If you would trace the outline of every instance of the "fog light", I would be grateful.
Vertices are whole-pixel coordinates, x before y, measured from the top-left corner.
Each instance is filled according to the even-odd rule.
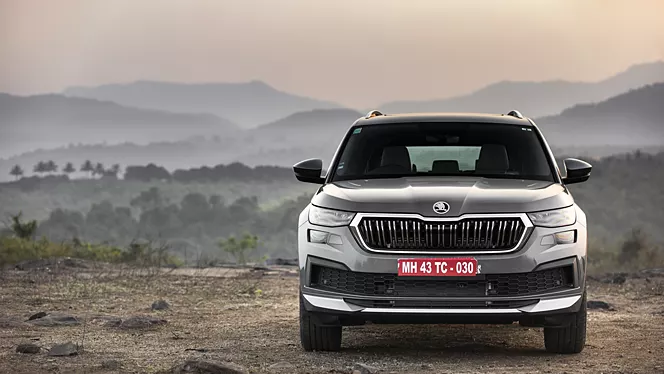
[[[343,242],[341,236],[334,234],[330,234],[328,237],[327,243],[333,245],[339,245],[343,244]]]
[[[547,235],[543,237],[542,236],[541,243],[539,243],[543,246],[552,246],[556,244],[556,240],[553,235]]]
[[[324,244],[327,242],[328,236],[329,234],[326,232],[315,230],[310,229],[309,231],[308,229],[308,241],[312,243],[319,243]]]
[[[568,244],[575,243],[576,241],[576,230],[571,230],[569,231],[561,232],[554,234],[555,239],[557,244]]]

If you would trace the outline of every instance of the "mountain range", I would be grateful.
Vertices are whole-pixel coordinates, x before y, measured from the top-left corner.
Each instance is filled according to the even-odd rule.
[[[295,95],[280,91],[260,81],[253,81],[245,83],[218,83],[190,84],[147,81],[138,81],[133,83],[104,85],[93,87],[72,87],[65,90],[64,95],[72,97],[81,97],[109,101],[132,107],[187,113],[209,113],[228,119],[243,128],[250,128],[285,117],[293,113],[317,109],[340,108],[338,104]]]
[[[572,82],[563,80],[536,82],[505,81],[492,84],[470,94],[441,100],[411,101],[399,101],[387,103],[379,107],[382,111],[389,113],[432,112],[469,112],[506,113],[510,110],[515,109],[532,118],[554,115],[574,105],[599,102],[632,89],[656,82],[664,82],[664,61],[635,65],[624,71],[604,80],[597,82]]]
[[[171,170],[203,165],[211,165],[239,161],[249,165],[272,165],[289,166],[300,160],[315,157],[329,162],[340,140],[353,121],[362,115],[358,112],[347,109],[328,109],[301,112],[250,130],[230,132],[227,136],[205,137],[193,137],[186,140],[170,142],[157,142],[146,145],[131,144],[70,146],[51,150],[31,152],[5,160],[0,160],[0,170],[8,170],[17,163],[28,169],[40,160],[53,160],[59,164],[72,161],[78,166],[87,159],[106,164],[119,163],[123,165],[157,163]],[[664,82],[635,89],[596,104],[586,104],[574,106],[563,111],[558,115],[534,119],[558,155],[583,155],[595,157],[641,149],[657,152],[663,149],[664,141]],[[0,180],[8,180],[10,175],[0,175]]]
[[[236,125],[227,120],[211,114],[196,114],[176,113],[127,107],[111,102],[90,99],[72,98],[54,94],[23,97],[0,93],[0,157],[6,157],[32,149],[57,147],[73,143],[118,143],[130,140],[136,143],[146,143],[158,141],[179,140],[198,135],[226,135],[239,131]]]
[[[18,163],[28,170],[38,161],[51,159],[60,164],[71,161],[78,165],[87,159],[106,164],[119,163],[123,165],[156,162],[171,169],[238,161],[251,165],[263,164],[289,166],[303,158],[319,157],[329,161],[345,131],[361,113],[352,109],[338,108],[316,108],[293,112],[294,106],[266,112],[259,110],[259,104],[265,97],[258,97],[253,115],[248,105],[239,105],[234,113],[240,116],[252,115],[263,118],[275,116],[277,112],[287,114],[244,130],[226,117],[204,112],[180,113],[173,107],[169,111],[132,107],[108,101],[52,94],[22,97],[0,93],[0,172]],[[530,87],[535,98],[545,102],[551,97],[560,102],[571,99],[562,96],[574,94],[577,101],[551,115],[537,117],[536,121],[557,153],[592,155],[597,156],[628,151],[638,148],[660,149],[664,143],[664,105],[664,83],[649,84],[664,78],[664,62],[636,66],[607,80],[595,83],[544,82],[540,83],[508,83],[489,86],[477,97],[481,98],[492,92],[499,97],[508,97],[511,91],[524,96],[515,86]],[[234,87],[245,92],[251,85],[281,97],[276,102],[293,100],[305,106],[323,103],[309,98],[299,102],[299,97],[275,90],[258,81],[247,84],[210,84],[211,93],[222,87],[227,91]],[[591,86],[603,87],[609,91],[645,82],[649,83],[634,89],[628,88],[601,102],[590,102],[592,95],[599,95],[596,88],[586,89]],[[150,87],[150,91],[162,83],[140,82],[133,84],[101,87]],[[492,112],[504,113],[510,108],[517,108],[530,117],[535,117],[525,106],[505,106]],[[569,91],[570,86],[585,87],[586,96]],[[193,85],[193,90],[200,93],[203,85]],[[464,111],[463,107],[454,106],[454,111]],[[0,173],[0,181],[10,177]],[[512,87],[499,93],[499,87]],[[453,99],[464,102],[468,97]],[[523,97],[528,102],[535,102],[531,98]],[[189,85],[164,84],[177,87]],[[438,106],[435,111],[445,111]],[[129,94],[125,101],[132,101]]]
[[[560,145],[564,144],[594,146],[600,145],[629,146],[635,147],[644,146],[664,145],[664,83],[657,83],[632,90],[596,104],[580,104],[564,110],[558,115],[540,118],[535,121],[545,134],[549,142]]]

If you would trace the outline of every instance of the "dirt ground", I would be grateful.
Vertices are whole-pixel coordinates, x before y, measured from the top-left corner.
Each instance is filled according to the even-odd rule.
[[[358,362],[385,373],[664,373],[664,276],[628,277],[624,284],[606,284],[596,281],[589,281],[589,299],[608,302],[615,310],[590,310],[586,349],[580,355],[555,355],[544,352],[542,330],[508,326],[474,326],[438,325],[432,326],[372,325],[344,328],[343,350],[338,353],[308,353],[299,348],[297,278],[294,268],[282,268],[267,272],[223,270],[131,271],[69,269],[54,271],[33,270],[0,272],[0,373],[151,373],[165,370],[188,359],[203,359],[237,364],[252,372],[350,373]],[[36,312],[59,313],[76,317],[81,324],[71,326],[40,326],[26,320]],[[151,328],[130,329],[119,327],[113,321],[137,315],[151,316],[168,322]],[[78,356],[50,357],[47,351],[54,345],[69,341],[83,346]],[[16,346],[27,341],[43,348],[36,354],[16,353]],[[171,305],[166,311],[151,311],[152,302],[165,299]]]

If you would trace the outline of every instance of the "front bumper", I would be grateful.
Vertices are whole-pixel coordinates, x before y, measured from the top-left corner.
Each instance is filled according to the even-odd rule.
[[[351,316],[358,320],[380,320],[384,316],[392,315],[397,322],[413,315],[417,321],[426,320],[425,316],[437,316],[446,321],[458,320],[462,323],[492,321],[527,321],[529,316],[552,316],[569,314],[579,310],[585,285],[587,232],[584,218],[573,225],[560,228],[532,227],[516,250],[509,253],[469,255],[465,253],[457,256],[449,255],[395,254],[370,252],[360,245],[349,227],[339,227],[331,228],[312,225],[305,219],[301,219],[298,234],[301,289],[305,309],[312,312],[345,318]],[[397,262],[399,258],[437,257],[470,257],[476,258],[481,269],[480,279],[494,275],[524,274],[563,266],[570,270],[571,283],[567,286],[543,291],[537,290],[525,294],[483,295],[464,295],[462,291],[444,295],[418,295],[423,297],[404,297],[396,293],[392,295],[366,294],[321,288],[312,283],[312,266],[317,265],[336,267],[350,272],[394,275],[397,271]],[[576,242],[569,244],[551,244],[550,239],[554,233],[576,229]],[[324,244],[312,243],[308,240],[308,229],[325,231],[335,238]],[[584,216],[581,211],[577,216]],[[302,216],[306,217],[306,209]]]

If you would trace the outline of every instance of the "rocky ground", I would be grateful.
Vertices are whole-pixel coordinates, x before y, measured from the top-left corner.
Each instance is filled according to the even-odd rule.
[[[591,304],[587,345],[581,355],[548,355],[544,350],[541,330],[507,326],[397,326],[369,325],[344,329],[343,351],[338,353],[306,353],[299,347],[297,279],[294,268],[278,267],[253,271],[230,269],[159,271],[145,270],[92,269],[84,264],[36,269],[25,265],[22,270],[0,271],[0,373],[168,373],[194,372],[209,373],[262,372],[291,373],[401,373],[405,372],[440,373],[664,373],[664,273],[617,274],[591,279],[589,283],[589,300],[599,302]]]

